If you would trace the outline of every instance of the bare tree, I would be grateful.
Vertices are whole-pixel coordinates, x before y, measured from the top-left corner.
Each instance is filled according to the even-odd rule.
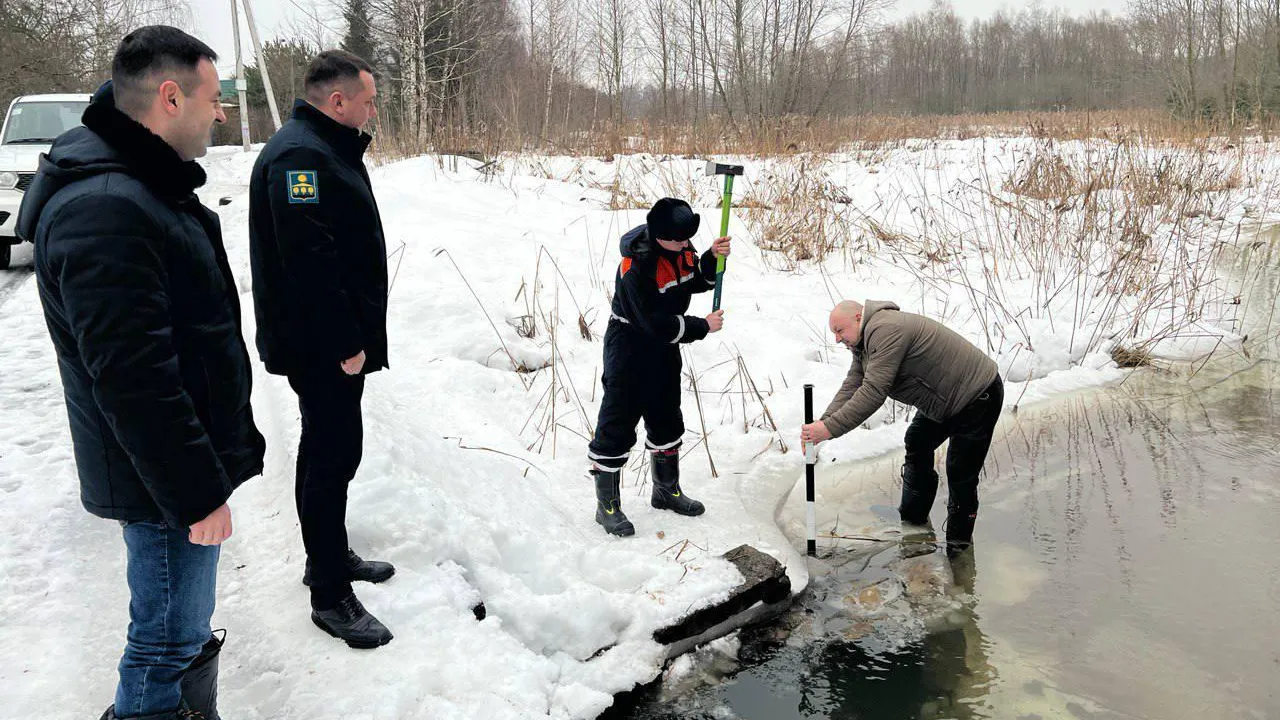
[[[642,43],[646,57],[653,68],[653,77],[657,84],[658,102],[660,109],[660,118],[664,124],[670,121],[672,114],[672,94],[676,79],[676,69],[678,52],[676,19],[674,14],[677,7],[677,0],[646,0],[644,8],[644,24],[647,40]]]
[[[632,12],[628,0],[597,0],[589,5],[591,16],[591,31],[595,38],[598,85],[610,100],[610,128],[616,132],[623,120],[623,102],[625,91],[625,80],[630,58],[628,43],[630,37],[627,28],[632,24]]]
[[[0,0],[0,100],[7,102],[12,96],[23,93],[77,90],[89,92],[108,77],[112,58],[121,38],[131,30],[141,25],[161,23],[182,26],[190,26],[190,13],[186,4],[175,0]]]

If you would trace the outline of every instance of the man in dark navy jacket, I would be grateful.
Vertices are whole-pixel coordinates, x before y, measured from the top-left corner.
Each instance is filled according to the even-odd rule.
[[[693,295],[715,288],[717,257],[730,255],[730,238],[717,238],[710,249],[699,257],[689,242],[699,228],[700,218],[682,199],[661,198],[647,214],[646,223],[627,232],[621,240],[621,260],[616,279],[610,319],[604,341],[603,397],[596,430],[588,451],[597,494],[596,520],[610,535],[633,536],[635,528],[620,508],[620,477],[636,439],[636,425],[643,416],[652,470],[651,506],[695,517],[705,512],[703,504],[686,496],[679,483],[679,451],[685,429],[680,406],[681,344],[697,341],[722,328],[723,312],[718,310],[704,317],[686,315]]]
[[[353,647],[374,648],[390,642],[392,634],[360,604],[351,587],[352,580],[383,582],[395,573],[391,564],[361,560],[348,546],[346,524],[347,489],[359,466],[362,450],[361,402],[366,374],[388,367],[386,321],[388,286],[386,251],[380,216],[362,157],[372,138],[360,130],[375,115],[376,86],[370,65],[355,55],[339,50],[322,52],[309,66],[304,81],[306,99],[296,101],[292,118],[269,141],[254,166],[250,186],[250,239],[258,349],[269,373],[287,376],[299,399],[302,421],[295,493],[307,563],[303,582],[310,586],[313,623]]]
[[[114,58],[111,81],[96,93],[79,126],[56,139],[19,212],[19,233],[34,243],[37,285],[62,377],[84,507],[92,513],[124,524],[131,619],[114,705],[103,717],[167,720],[190,715],[215,718],[216,665],[200,662],[204,687],[191,688],[187,670],[202,651],[221,647],[210,633],[220,544],[233,533],[227,500],[238,485],[263,471],[264,440],[255,426],[250,406],[251,368],[241,331],[240,308],[217,217],[193,193],[206,179],[195,159],[205,154],[212,123],[224,121],[212,49],[176,28],[150,25],[125,36]]]

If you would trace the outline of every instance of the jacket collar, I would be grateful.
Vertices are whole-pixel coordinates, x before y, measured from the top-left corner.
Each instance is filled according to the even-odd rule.
[[[147,128],[118,109],[115,105],[111,82],[106,82],[95,94],[82,119],[85,127],[97,135],[116,152],[125,172],[141,181],[157,194],[176,199],[186,198],[207,181],[205,172],[196,161],[184,161],[173,147]]]
[[[341,155],[346,159],[359,162],[372,140],[372,136],[359,130],[347,127],[334,120],[305,100],[299,99],[295,101],[292,117],[308,126],[335,149]]]
[[[855,350],[860,356],[865,349],[866,330],[873,316],[884,310],[900,311],[900,307],[896,304],[890,301],[886,301],[866,300],[864,305],[862,321],[859,328],[857,341],[855,345]]]

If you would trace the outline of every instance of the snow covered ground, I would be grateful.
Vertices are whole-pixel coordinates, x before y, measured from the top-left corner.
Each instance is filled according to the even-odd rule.
[[[247,483],[232,500],[237,532],[224,547],[215,626],[229,629],[221,680],[221,706],[234,718],[590,718],[611,704],[612,694],[658,676],[664,657],[651,632],[726,594],[741,578],[718,554],[745,542],[780,558],[798,589],[808,581],[800,538],[783,534],[774,519],[804,468],[796,447],[804,383],[816,385],[815,406],[822,409],[848,369],[848,353],[833,344],[825,325],[833,299],[891,299],[905,309],[937,316],[993,353],[1009,381],[1007,403],[1022,404],[1123,378],[1106,351],[1124,330],[1162,337],[1156,351],[1188,358],[1235,344],[1227,284],[1208,278],[1199,315],[1088,278],[1115,258],[1089,242],[1070,208],[1054,211],[1082,266],[1035,260],[1011,234],[1026,221],[1001,214],[1016,198],[982,177],[1014,176],[1040,146],[1023,139],[928,142],[799,162],[750,160],[737,194],[779,208],[786,196],[768,188],[817,179],[832,191],[831,213],[857,212],[848,249],[820,262],[794,262],[759,248],[769,213],[734,210],[724,331],[686,349],[684,486],[709,507],[702,519],[651,510],[640,454],[624,479],[624,507],[638,529],[634,539],[610,539],[596,526],[584,452],[600,400],[601,345],[622,232],[643,221],[644,210],[609,210],[623,192],[642,205],[670,192],[691,197],[704,216],[697,248],[707,247],[718,225],[718,187],[692,158],[508,158],[481,171],[473,161],[425,157],[384,165],[373,172],[391,253],[391,370],[371,377],[365,399],[365,459],[352,492],[348,521],[356,551],[397,564],[398,575],[383,586],[357,588],[366,605],[394,631],[396,640],[377,651],[352,651],[311,626],[302,574],[303,557],[291,492],[299,413],[288,384],[257,369],[254,407],[268,444],[266,475]],[[119,526],[90,517],[80,508],[60,385],[31,275],[0,306],[0,572],[0,717],[94,718],[110,701],[128,611]],[[1268,148],[1253,148],[1239,184],[1207,196],[1208,212],[1171,219],[1143,243],[1157,273],[1203,264],[1204,252],[1242,226],[1273,219]],[[201,195],[219,210],[245,308],[251,307],[247,238],[247,176],[254,156],[219,148],[206,161],[211,180]],[[900,446],[906,414],[888,406],[862,429],[823,447],[822,462],[849,462]],[[1107,147],[1079,145],[1064,150],[1083,168]],[[477,623],[468,610],[479,594],[490,616]],[[692,314],[710,312],[709,294],[696,298]]]

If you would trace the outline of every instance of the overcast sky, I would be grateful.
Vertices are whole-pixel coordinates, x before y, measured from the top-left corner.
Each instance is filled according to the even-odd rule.
[[[314,26],[306,17],[317,6],[320,20],[335,35],[343,30],[340,18],[332,8],[332,0],[251,0],[262,41],[288,32],[295,25]],[[189,0],[192,8],[195,34],[207,43],[220,55],[219,70],[223,77],[229,77],[234,71],[234,47],[230,15],[230,0]],[[1015,11],[1027,6],[1029,2],[1011,2],[1007,0],[952,0],[957,13],[966,18],[988,17],[1001,7]],[[1074,14],[1085,14],[1097,10],[1108,10],[1113,13],[1122,13],[1125,9],[1125,0],[1075,0],[1063,1],[1045,0],[1039,3],[1044,8],[1063,8]],[[932,0],[897,0],[890,17],[899,17],[929,9]],[[241,19],[243,30],[241,40],[246,62],[252,62],[252,46],[242,12]]]

